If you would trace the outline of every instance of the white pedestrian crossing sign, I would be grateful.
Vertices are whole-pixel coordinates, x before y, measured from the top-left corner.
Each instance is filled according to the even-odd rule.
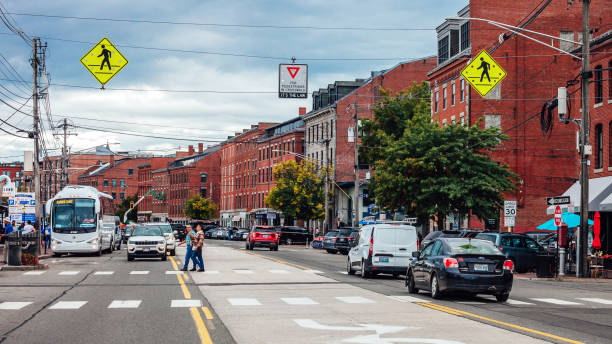
[[[483,98],[500,83],[505,78],[507,74],[503,68],[488,54],[486,50],[481,50],[461,72],[461,74],[464,78]]]
[[[122,69],[128,64],[127,60],[111,42],[108,38],[104,38],[86,53],[80,60],[85,67],[103,86],[111,79]]]

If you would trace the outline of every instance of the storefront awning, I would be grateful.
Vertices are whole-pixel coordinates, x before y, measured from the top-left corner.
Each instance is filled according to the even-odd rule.
[[[589,212],[600,211],[612,211],[612,176],[607,177],[595,178],[589,179]],[[579,180],[577,181],[565,192],[560,196],[570,196],[570,200],[573,207],[570,209],[569,205],[561,205],[562,211],[575,213],[580,211],[580,195],[581,189]],[[547,214],[554,214],[555,206],[549,206],[547,209]],[[607,207],[605,206],[607,198],[609,199]]]

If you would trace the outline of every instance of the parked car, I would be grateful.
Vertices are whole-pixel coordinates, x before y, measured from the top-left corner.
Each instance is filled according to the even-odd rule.
[[[225,228],[221,227],[223,228],[218,228],[213,236],[214,239],[222,240],[227,239],[228,233],[228,228]]]
[[[181,241],[185,240],[186,236],[186,227],[184,224],[176,223],[170,223],[170,225],[173,231],[173,233],[177,241]]]
[[[237,230],[236,230],[232,237],[231,241],[246,241],[249,231],[248,229],[239,229]]]
[[[268,247],[272,251],[278,251],[279,241],[279,235],[274,227],[270,226],[254,226],[251,230],[246,240],[245,248],[248,250],[252,250],[256,247]]]
[[[350,238],[353,233],[358,233],[359,229],[348,228],[338,229],[338,236],[336,241],[334,244],[335,248],[342,254],[347,255],[351,248],[351,242]]]
[[[423,248],[429,244],[429,243],[438,238],[443,237],[459,237],[461,236],[461,232],[457,230],[444,230],[440,231],[433,231],[426,235],[420,243],[420,247]]]
[[[526,232],[522,234],[524,234],[535,240],[537,242],[538,242],[545,237],[547,237],[550,233],[549,231],[539,230],[538,231]]]
[[[139,225],[134,228],[128,241],[127,260],[132,261],[136,258],[155,258],[159,257],[163,261],[167,261],[166,241],[160,228],[156,226],[149,226]]]
[[[215,235],[218,228],[214,227],[215,228],[211,228],[205,231],[204,232],[205,238],[210,239],[214,238],[213,237],[213,235]]]
[[[335,243],[338,238],[339,232],[340,231],[334,230],[325,234],[322,246],[327,252],[332,254],[336,254],[338,251],[335,247]]]
[[[504,254],[511,260],[513,261],[515,270],[520,273],[526,272],[536,268],[536,258],[538,254],[546,253],[546,250],[534,240],[528,236],[523,234],[488,232],[477,234],[476,238],[481,239],[489,240]]]
[[[296,244],[305,244],[312,241],[312,234],[309,233],[307,229],[301,227],[293,226],[282,226],[278,228],[280,239],[280,244],[285,244],[289,245]]]
[[[415,259],[411,262],[407,271],[405,283],[410,293],[418,293],[420,289],[429,290],[433,298],[440,298],[443,293],[460,291],[475,294],[493,294],[499,303],[507,301],[512,288],[513,280],[514,263],[509,259],[494,245],[488,240],[465,238],[446,238],[442,237],[431,242],[419,252],[412,252]]]
[[[121,245],[123,241],[123,237],[120,225],[116,225],[114,230],[113,241],[113,249],[118,250],[122,249],[121,248]]]
[[[318,237],[314,237],[311,246],[315,249],[322,249],[323,247],[323,242],[325,238],[326,237],[320,236],[316,236]]]
[[[362,278],[366,278],[372,273],[390,273],[397,276],[406,272],[412,258],[411,253],[417,251],[418,245],[417,229],[413,226],[404,224],[376,224],[372,225],[367,225],[361,228],[355,244],[348,253],[347,264],[347,272],[352,275],[358,270]]]
[[[160,228],[161,232],[165,239],[166,243],[166,247],[171,256],[176,256],[176,245],[177,243],[173,233],[172,226],[168,223],[158,222],[156,223],[145,223],[146,226],[154,226]]]
[[[558,246],[558,236],[556,232],[554,233],[549,233],[538,241],[538,245],[539,244],[550,254],[557,254]]]

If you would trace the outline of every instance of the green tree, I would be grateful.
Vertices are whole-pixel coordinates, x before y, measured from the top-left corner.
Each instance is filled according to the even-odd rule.
[[[271,190],[265,200],[266,204],[272,208],[283,212],[285,216],[303,220],[312,220],[324,218],[325,214],[324,206],[325,194],[325,168],[320,168],[310,162],[303,160],[297,164],[294,160],[290,160],[276,166],[273,171],[273,174],[276,185]]]
[[[372,184],[377,203],[387,210],[401,210],[423,221],[437,216],[440,221],[452,213],[471,213],[479,218],[498,217],[499,211],[503,205],[503,193],[514,189],[515,176],[506,165],[498,163],[491,158],[491,153],[506,138],[498,128],[480,129],[480,122],[469,128],[459,125],[452,125],[442,128],[429,120],[429,93],[424,85],[417,85],[395,98],[387,97],[375,111],[375,118],[364,126],[364,141],[369,143],[363,146],[369,157],[373,158],[375,169]],[[401,132],[396,128],[403,128]]]
[[[201,195],[196,195],[188,200],[184,209],[184,214],[188,217],[192,219],[203,220],[208,220],[216,217],[217,205],[207,198],[202,198]]]
[[[127,197],[119,203],[115,205],[115,216],[119,216],[121,221],[123,221],[123,217],[126,211],[130,208],[131,202],[137,203],[138,198],[137,194],[132,195]],[[135,222],[137,221],[137,206],[128,214],[127,221],[131,220]]]

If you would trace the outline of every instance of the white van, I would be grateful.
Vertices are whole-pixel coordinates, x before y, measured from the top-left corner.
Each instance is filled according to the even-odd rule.
[[[354,274],[358,270],[363,278],[367,277],[370,273],[390,273],[395,276],[406,273],[408,265],[412,259],[412,252],[418,250],[418,243],[417,231],[415,227],[407,224],[397,224],[384,223],[380,224],[373,224],[362,227],[355,241],[355,246],[352,247],[348,254],[347,269],[348,274]]]

